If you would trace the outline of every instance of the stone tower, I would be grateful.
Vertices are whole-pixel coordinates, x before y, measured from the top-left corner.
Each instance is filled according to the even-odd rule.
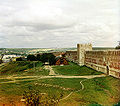
[[[85,51],[91,51],[92,49],[92,44],[77,44],[77,57],[78,63],[80,66],[84,65],[85,57]]]

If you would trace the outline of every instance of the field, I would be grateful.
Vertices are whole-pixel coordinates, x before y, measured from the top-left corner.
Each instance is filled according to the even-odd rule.
[[[33,54],[40,53],[44,53],[49,52],[47,53],[52,52],[64,52],[72,50],[77,50],[77,48],[75,47],[71,48],[0,48],[0,54],[5,53],[7,55],[8,54],[12,55],[10,54],[14,54],[26,56],[31,53]],[[114,48],[106,47],[93,47],[93,50],[114,50]]]
[[[63,97],[67,96],[68,95],[72,92],[73,92],[73,94],[65,100],[62,101],[61,100],[59,105],[63,105],[62,106],[69,104],[74,104],[79,105],[79,104],[83,105],[94,104],[99,104],[104,105],[111,106],[116,103],[120,100],[120,96],[118,92],[119,88],[119,80],[111,77],[107,77],[103,78],[85,79],[66,79],[56,78],[33,80],[25,81],[22,79],[13,83],[5,83],[1,84],[0,89],[0,93],[2,97],[8,97],[7,95],[9,95],[9,99],[7,98],[9,101],[10,97],[12,101],[13,97],[17,96],[21,97],[24,92],[29,90],[29,88],[36,90],[41,90],[39,91],[43,93],[47,93],[50,95],[56,95],[56,98],[61,92],[64,96]],[[81,80],[85,80],[83,82],[84,88],[85,86],[84,90],[79,91],[82,87],[80,83]],[[77,91],[79,92],[76,92]]]
[[[86,75],[98,75],[102,74],[102,73],[89,68],[85,66],[80,66],[74,63],[69,62],[69,65],[61,66],[53,66],[53,68],[56,74],[67,75],[73,75],[77,76]]]
[[[27,56],[29,54],[44,53],[48,53],[55,52],[64,52],[70,50],[76,50],[76,48],[0,48],[0,54],[4,54],[3,53],[7,55],[15,54],[16,55],[20,55]]]
[[[15,104],[19,103],[23,104],[20,101],[23,95],[24,91],[35,90],[40,92],[41,93],[46,93],[53,97],[57,98],[62,94],[63,96],[59,103],[59,106],[102,106],[100,105],[107,106],[112,106],[118,102],[120,101],[120,80],[112,77],[111,76],[107,76],[98,78],[86,79],[88,78],[51,78],[53,77],[47,78],[40,78],[40,76],[49,76],[49,70],[45,70],[43,65],[42,67],[42,63],[36,62],[36,67],[34,68],[33,62],[25,63],[25,64],[17,62],[15,63],[19,68],[25,66],[28,68],[24,69],[28,71],[20,70],[16,70],[15,66],[13,67],[13,63],[10,63],[0,67],[2,71],[6,69],[7,67],[7,70],[4,74],[3,72],[0,78],[0,104],[2,103],[6,104],[7,103],[11,103]],[[81,67],[73,63],[69,63],[71,64],[67,66],[53,66],[53,70],[58,74],[73,76],[74,75],[78,75],[82,76],[89,75],[97,75],[101,74],[101,73],[84,66],[85,67]],[[10,70],[10,66],[12,67],[11,69]],[[10,78],[7,74],[9,74]],[[28,66],[30,65],[31,67]],[[15,72],[12,71],[14,70]],[[64,72],[67,71],[66,73]]]

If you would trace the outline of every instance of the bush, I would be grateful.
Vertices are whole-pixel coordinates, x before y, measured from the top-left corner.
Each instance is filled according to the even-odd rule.
[[[45,93],[39,93],[41,92],[37,90],[37,91],[30,88],[29,89],[28,91],[24,91],[23,98],[25,105],[30,106],[57,106],[59,102],[59,100],[64,96],[62,94],[57,98],[55,95],[52,97]]]

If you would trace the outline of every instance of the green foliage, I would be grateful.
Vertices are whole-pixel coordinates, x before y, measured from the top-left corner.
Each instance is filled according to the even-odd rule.
[[[28,91],[24,91],[23,98],[25,101],[24,101],[27,106],[29,105],[30,106],[57,106],[59,102],[59,100],[63,97],[62,93],[59,97],[55,96],[57,95],[51,96],[45,93],[40,93],[40,92],[38,89],[37,91],[29,88],[29,90]]]
[[[41,55],[39,54],[38,53],[36,59],[39,61],[41,61]]]
[[[114,49],[120,49],[120,46],[118,46]]]
[[[2,61],[0,58],[0,63],[1,65]]]
[[[43,63],[48,62],[48,54],[46,53],[44,53],[42,54],[40,59]]]
[[[17,72],[23,72],[25,70],[30,69],[34,67],[34,63],[36,67],[41,67],[42,65],[42,63],[41,62],[37,62],[25,61],[17,61],[15,62],[6,63],[4,66],[0,67],[0,74],[13,74]]]
[[[49,62],[50,65],[54,65],[56,61],[55,56],[51,53],[43,53],[40,58],[43,63],[48,62]]]
[[[118,103],[113,106],[120,106],[120,102],[118,102]]]
[[[92,69],[85,66],[80,66],[74,63],[69,63],[69,65],[59,66],[55,66],[53,67],[54,71],[58,74],[67,75],[75,75],[79,76],[84,75],[97,75],[102,74],[102,73]]]
[[[55,56],[51,53],[43,53],[42,55],[38,54],[36,57],[33,55],[29,55],[27,56],[27,60],[31,61],[35,61],[35,60],[43,62],[43,63],[48,62],[49,62],[50,65],[54,65],[56,61]]]
[[[20,57],[15,59],[17,60],[15,61],[22,61],[22,58]]]
[[[28,61],[36,61],[37,60],[35,56],[33,55],[28,55],[27,58]]]
[[[50,79],[44,79],[38,80],[38,83],[47,84],[54,85],[58,85],[59,87],[57,88],[62,87],[64,88],[62,89],[68,89],[71,91],[75,91],[81,89],[82,87],[80,83],[80,81],[85,80],[83,79],[79,79],[75,78],[77,79],[71,78],[70,79],[64,78],[65,79],[59,78],[52,78]],[[69,88],[70,88],[71,89],[69,89]]]
[[[103,106],[99,104],[89,104],[91,105],[87,105],[90,106]]]
[[[113,101],[113,103],[109,103],[112,102],[108,99],[111,99],[111,95],[114,97],[120,98],[119,92],[120,93],[119,89],[119,85],[118,82],[119,84],[119,79],[116,79],[112,77],[103,77],[101,78],[96,78],[87,80],[84,82],[85,88],[81,93],[80,95],[87,101],[91,103],[92,104],[99,104],[103,105],[101,104],[106,104],[106,106],[109,106],[111,104],[111,105],[115,103]],[[83,95],[85,96],[82,96]]]
[[[56,61],[55,56],[53,54],[49,54],[48,57],[49,63],[50,65],[54,65]]]
[[[30,89],[35,91],[31,91],[34,95],[36,91],[41,91],[38,94],[39,97],[43,92],[47,94],[43,96],[48,96],[50,97],[46,99],[48,100],[53,97],[58,98],[60,98],[61,91],[62,93],[64,97],[63,98],[70,94],[70,92],[74,92],[69,98],[68,97],[65,101],[61,101],[63,102],[63,104],[67,102],[67,103],[71,103],[76,101],[79,104],[77,105],[83,106],[81,105],[89,106],[88,104],[92,104],[90,106],[101,106],[98,104],[109,106],[116,104],[115,106],[120,106],[115,103],[115,101],[111,101],[111,96],[116,99],[113,100],[119,99],[120,98],[119,83],[119,79],[114,78],[109,76],[109,77],[96,78],[92,79],[83,79],[73,78],[69,79],[57,78],[39,79],[33,80],[25,81],[23,81],[27,79],[20,79],[23,80],[18,82],[12,83],[7,83],[1,84],[0,89],[1,95],[11,95],[11,97],[17,95],[23,96],[21,95],[24,94],[24,91],[29,92],[28,87],[32,88]],[[83,87],[81,86],[80,81],[82,81],[83,86],[84,84],[84,88],[85,89],[81,90],[80,89]],[[79,90],[79,92],[76,92],[75,91]],[[48,85],[52,85],[53,86],[48,86]],[[72,89],[67,89],[67,88],[71,88]],[[60,105],[62,106],[62,104]]]

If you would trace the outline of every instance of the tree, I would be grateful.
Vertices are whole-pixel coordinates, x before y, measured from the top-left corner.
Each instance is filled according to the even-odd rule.
[[[33,55],[28,55],[27,58],[28,61],[36,61],[37,60],[35,56]]]
[[[120,49],[120,46],[118,46],[114,49]]]
[[[0,59],[0,65],[2,63],[2,59]]]
[[[22,58],[20,57],[15,59],[17,60],[15,61],[22,61]]]
[[[120,41],[117,41],[119,42],[118,46],[114,49],[120,49]]]
[[[41,56],[41,60],[43,63],[48,62],[48,54],[47,53],[43,53]]]
[[[38,53],[36,59],[39,61],[41,61],[41,55],[39,54]]]
[[[48,55],[49,63],[50,65],[54,65],[56,63],[56,59],[54,55],[52,53]]]
[[[50,65],[54,65],[56,61],[56,60],[55,56],[51,53],[44,53],[40,56],[42,57],[40,58],[43,63],[48,62],[49,62]]]

